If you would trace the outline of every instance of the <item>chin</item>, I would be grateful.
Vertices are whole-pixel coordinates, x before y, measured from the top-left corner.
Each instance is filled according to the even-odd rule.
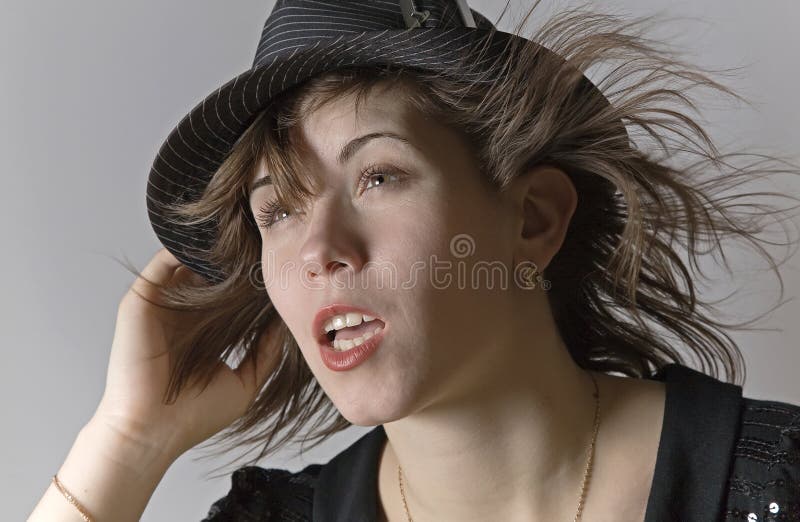
[[[349,415],[345,415],[345,413],[340,410],[340,412],[352,425],[364,427],[372,427],[383,424],[392,422],[403,417],[387,417],[371,415],[353,416]]]
[[[376,410],[376,408],[362,405],[346,404],[341,406],[336,404],[337,409],[342,416],[350,423],[357,426],[375,426],[388,421],[385,415],[381,412]]]
[[[408,405],[405,401],[400,401],[397,396],[387,398],[374,394],[360,394],[355,398],[349,398],[343,393],[339,393],[333,401],[340,414],[352,424],[358,426],[374,426],[395,421],[407,416],[410,412]]]

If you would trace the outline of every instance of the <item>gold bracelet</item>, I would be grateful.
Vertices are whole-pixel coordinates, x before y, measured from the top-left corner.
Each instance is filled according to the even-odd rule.
[[[85,522],[93,522],[92,519],[85,510],[74,498],[70,493],[68,493],[59,480],[55,474],[52,480],[56,487],[71,504],[79,511],[81,516]]]

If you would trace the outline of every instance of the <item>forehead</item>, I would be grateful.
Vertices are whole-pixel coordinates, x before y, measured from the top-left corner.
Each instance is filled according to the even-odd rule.
[[[363,100],[356,109],[354,96],[350,95],[337,98],[307,116],[296,129],[294,138],[303,155],[311,161],[316,161],[325,167],[334,168],[343,146],[352,138],[374,132],[387,132],[409,137],[423,125],[418,113],[404,97],[394,87],[373,89]]]
[[[407,139],[411,145],[421,148],[420,140],[425,126],[430,124],[406,98],[399,87],[391,86],[381,86],[370,91],[360,102],[356,111],[355,95],[350,94],[337,97],[301,119],[299,123],[292,131],[292,142],[298,153],[309,168],[336,168],[344,153],[344,159],[348,159],[352,154],[352,147],[344,147],[354,138],[374,133],[382,133],[393,134]],[[255,172],[254,181],[267,177],[263,162]],[[378,143],[388,140],[376,139],[366,141],[363,146],[373,142]],[[347,154],[349,148],[351,153]]]

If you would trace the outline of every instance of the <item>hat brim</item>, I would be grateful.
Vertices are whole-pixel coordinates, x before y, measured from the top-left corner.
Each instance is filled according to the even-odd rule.
[[[223,271],[209,263],[205,257],[215,239],[215,230],[210,226],[183,225],[168,220],[161,207],[165,204],[193,201],[199,198],[212,177],[232,149],[237,140],[272,98],[289,88],[320,73],[342,67],[362,65],[396,65],[442,72],[452,69],[463,79],[469,73],[478,74],[494,63],[509,44],[529,42],[522,37],[494,29],[459,28],[435,28],[396,29],[366,32],[320,40],[310,47],[301,47],[275,57],[263,65],[251,68],[233,78],[203,99],[175,126],[161,146],[151,168],[146,193],[148,215],[155,234],[167,250],[191,270],[214,282],[221,282],[226,276]],[[475,60],[475,45],[483,50],[479,60]]]

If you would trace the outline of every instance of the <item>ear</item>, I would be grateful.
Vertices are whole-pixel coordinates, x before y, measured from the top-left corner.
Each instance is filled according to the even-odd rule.
[[[577,205],[577,192],[569,176],[562,169],[549,165],[536,165],[511,182],[509,193],[511,200],[509,207],[514,214],[511,218],[514,225],[514,259],[515,265],[524,261],[534,262],[540,272],[544,270],[561,247],[565,238],[569,224]]]

